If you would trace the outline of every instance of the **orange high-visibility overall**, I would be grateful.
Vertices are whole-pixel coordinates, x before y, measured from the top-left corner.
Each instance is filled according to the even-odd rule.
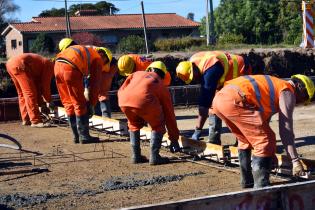
[[[133,60],[135,62],[135,66],[133,72],[140,71],[145,71],[148,66],[153,62],[152,59],[147,58],[139,55],[133,54],[128,54],[128,56],[130,56]]]
[[[31,53],[26,53],[10,58],[6,64],[7,70],[11,77],[14,83],[17,90],[19,101],[19,106],[22,120],[26,121],[30,120],[32,124],[36,124],[42,121],[40,116],[39,107],[43,102],[43,98],[47,102],[51,102],[51,89],[50,91],[51,80],[53,76],[54,63],[47,59],[39,55]]]
[[[88,77],[90,81],[89,82],[89,87],[85,87],[90,89],[90,96],[89,103],[94,106],[96,105],[98,98],[100,87],[100,83],[101,73],[103,66],[103,61],[99,54],[94,49],[83,46],[78,45],[74,45],[69,47],[57,55],[55,67],[54,71],[55,73],[57,86],[60,96],[63,105],[64,105],[66,112],[68,116],[74,115],[79,116],[86,114],[87,110],[87,102],[84,96],[84,77]]]
[[[153,72],[148,72],[138,71],[128,76],[128,77],[121,87],[118,92],[118,102],[121,109],[126,115],[128,119],[129,130],[132,131],[140,130],[144,126],[144,121],[148,122],[152,129],[157,132],[164,134],[166,132],[165,127],[166,124],[170,141],[178,141],[179,133],[177,126],[172,102],[170,94],[167,88],[163,83],[163,82],[157,74]]]
[[[253,149],[253,155],[261,157],[270,157],[274,155],[276,147],[276,138],[275,134],[270,127],[269,123],[271,116],[279,111],[279,103],[280,93],[285,90],[295,92],[289,82],[267,75],[254,75],[252,76],[244,76],[228,81],[225,85],[222,90],[217,93],[213,101],[213,112],[223,120],[237,138],[239,143],[238,145],[239,149]]]
[[[107,100],[108,98],[108,90],[109,92],[112,84],[112,82],[113,78],[118,70],[118,69],[117,65],[111,65],[110,68],[111,69],[107,72],[103,70],[101,74],[100,83],[101,83],[100,92],[98,99],[100,101]]]

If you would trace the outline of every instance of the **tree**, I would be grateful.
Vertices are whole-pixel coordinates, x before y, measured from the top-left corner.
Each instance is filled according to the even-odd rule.
[[[228,34],[241,35],[244,37],[246,43],[261,44],[267,44],[278,43],[284,41],[292,44],[296,38],[300,36],[302,25],[300,13],[300,3],[289,0],[237,0],[239,1],[231,0],[222,0],[214,12],[215,20],[215,30],[218,35]],[[206,22],[204,17],[201,22],[200,31],[202,35],[206,35],[205,26]]]
[[[16,12],[20,9],[12,0],[0,0],[0,30],[2,31],[7,27],[8,23],[13,22],[18,22],[18,20],[10,18],[9,15],[13,14]],[[2,57],[5,53],[5,45],[4,38],[5,37],[1,36],[0,41],[0,54]]]
[[[98,15],[109,15],[111,10],[112,14],[116,14],[119,10],[120,9],[116,8],[114,4],[106,2],[107,1],[101,1],[99,2],[94,4],[90,3],[80,4],[74,4],[69,7],[68,11],[70,15],[70,16],[74,16],[76,11],[83,10],[96,10]],[[59,9],[53,8],[49,10],[45,10],[38,15],[40,17],[52,17],[63,16],[65,15],[65,11],[64,8]]]
[[[51,37],[44,33],[40,33],[36,38],[32,44],[31,48],[30,46],[30,51],[34,53],[43,54],[51,53],[54,52],[55,46]]]
[[[101,46],[103,43],[100,37],[97,36],[91,33],[85,32],[81,32],[83,33],[77,33],[72,36],[72,39],[76,41],[78,44],[83,45],[88,45]]]

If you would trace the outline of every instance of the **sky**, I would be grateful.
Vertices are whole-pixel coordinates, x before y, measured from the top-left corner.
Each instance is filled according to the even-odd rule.
[[[184,17],[187,17],[187,14],[191,12],[195,14],[195,21],[200,21],[203,16],[204,18],[206,11],[206,0],[143,0],[145,13],[176,13]],[[65,5],[64,0],[12,0],[16,5],[20,6],[20,11],[16,13],[13,17],[17,18],[23,22],[27,22],[31,21],[31,18],[39,15],[43,10],[47,10],[53,8],[64,8]],[[105,0],[115,5],[120,11],[116,14],[133,14],[137,13],[140,14],[141,12],[140,0]],[[67,0],[68,4],[68,8],[71,4],[90,3],[95,3],[99,1],[95,0]],[[219,3],[219,0],[213,0],[214,7],[217,7]]]

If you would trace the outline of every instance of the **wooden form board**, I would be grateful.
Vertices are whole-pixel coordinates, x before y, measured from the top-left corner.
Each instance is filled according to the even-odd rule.
[[[223,146],[208,143],[200,141],[195,141],[187,138],[183,136],[180,136],[179,143],[181,147],[186,148],[185,151],[194,153],[205,158],[224,163],[225,159]],[[106,118],[94,115],[90,120],[90,125],[100,129],[105,128],[109,128],[108,131],[118,131],[117,134],[128,135],[128,127],[127,123],[116,119]],[[143,127],[140,132],[141,139],[151,139],[151,129],[148,127]],[[59,106],[55,115],[57,117],[66,116],[65,109]],[[168,138],[168,134],[166,133],[163,138],[162,146],[167,146],[171,144]]]

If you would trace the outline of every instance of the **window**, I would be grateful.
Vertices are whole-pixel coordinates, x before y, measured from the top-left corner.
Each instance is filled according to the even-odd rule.
[[[18,42],[19,46],[22,46],[22,41],[20,41]]]
[[[11,40],[11,49],[16,49],[17,47],[17,41],[15,40]]]

